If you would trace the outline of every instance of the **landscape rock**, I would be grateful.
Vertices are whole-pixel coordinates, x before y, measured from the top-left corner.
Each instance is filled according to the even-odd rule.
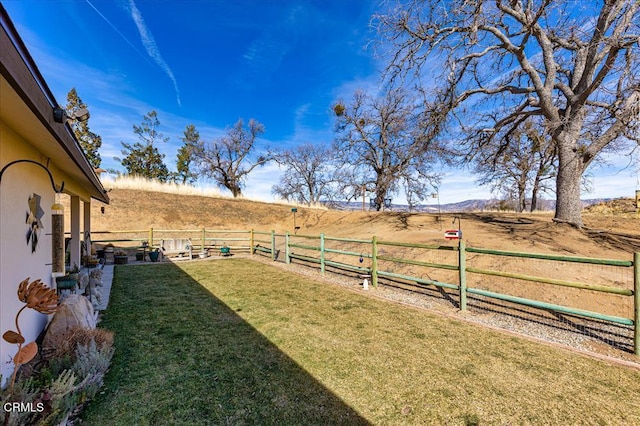
[[[78,294],[73,294],[64,298],[49,325],[43,343],[43,347],[45,350],[50,347],[56,336],[62,335],[74,328],[81,327],[91,329],[96,328],[96,321],[94,313],[94,308],[87,298]]]

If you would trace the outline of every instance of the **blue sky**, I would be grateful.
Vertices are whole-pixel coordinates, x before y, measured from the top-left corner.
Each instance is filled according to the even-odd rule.
[[[74,86],[91,112],[90,129],[102,136],[102,168],[120,168],[113,156],[120,156],[121,141],[135,142],[132,125],[140,123],[144,114],[156,109],[161,125],[160,130],[170,141],[158,147],[170,169],[174,169],[177,150],[185,125],[194,124],[203,138],[209,140],[222,135],[225,129],[241,118],[255,118],[265,125],[266,129],[258,148],[272,147],[289,148],[301,143],[330,143],[334,136],[330,105],[338,99],[349,100],[356,89],[376,89],[384,65],[368,44],[375,35],[369,27],[370,16],[378,9],[378,1],[356,0],[265,0],[103,1],[97,0],[53,1],[10,0],[3,3],[58,102],[65,106],[67,92]],[[628,161],[623,157],[611,157],[611,165],[591,172],[593,191],[582,198],[631,196],[638,187],[638,174],[632,169],[621,170]],[[468,171],[446,169],[440,189],[440,201],[444,203],[491,197],[488,188],[477,187]],[[245,196],[272,201],[271,186],[277,183],[280,172],[274,164],[254,171],[246,183]]]

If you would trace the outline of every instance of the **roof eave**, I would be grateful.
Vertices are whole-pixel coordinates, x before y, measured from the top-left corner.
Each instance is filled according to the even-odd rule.
[[[71,129],[67,123],[59,123],[55,122],[52,109],[59,106],[56,101],[12,23],[4,7],[0,3],[0,72],[32,112],[37,119],[47,130],[64,150],[86,180],[89,186],[85,188],[89,193],[91,197],[108,204],[109,198],[106,191],[82,150]]]

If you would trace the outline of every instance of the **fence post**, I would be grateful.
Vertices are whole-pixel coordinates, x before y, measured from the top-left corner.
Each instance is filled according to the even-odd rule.
[[[371,274],[372,286],[377,288],[378,282],[377,259],[377,237],[373,235],[372,240],[372,247],[371,270]]]
[[[634,255],[634,352],[636,356],[640,356],[640,252],[635,252]]]
[[[154,246],[153,245],[153,230],[152,226],[149,230],[149,234],[148,241],[150,247]]]
[[[201,252],[204,253],[205,253],[206,237],[206,229],[204,228],[202,228],[202,241]]]
[[[467,300],[466,269],[466,245],[464,240],[460,240],[459,243],[459,291],[460,309],[465,312],[467,308]]]
[[[251,255],[255,254],[254,245],[254,230],[253,227],[250,231],[250,253]]]
[[[320,233],[320,259],[321,273],[325,275],[325,237],[324,233]]]
[[[286,264],[290,264],[291,260],[290,259],[290,249],[289,245],[290,241],[290,236],[289,231],[286,231],[285,234],[285,262]]]
[[[276,260],[275,255],[275,244],[276,246],[275,237],[275,232],[273,229],[271,232],[271,257],[274,262]]]

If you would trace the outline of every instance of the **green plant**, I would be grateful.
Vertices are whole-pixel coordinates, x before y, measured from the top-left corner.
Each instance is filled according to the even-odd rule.
[[[108,368],[115,349],[110,345],[99,345],[93,339],[86,345],[78,345],[76,352],[76,361],[73,366],[73,369],[79,377],[83,378],[82,383],[77,387],[85,392],[85,397],[93,397],[102,384],[103,378]]]
[[[76,380],[76,375],[74,371],[70,370],[65,370],[52,382],[50,387],[47,392],[50,396],[50,406],[48,412],[38,423],[40,425],[56,425],[60,423],[75,406],[75,399],[73,393],[76,388],[75,384]]]
[[[94,333],[98,329],[85,331],[87,332],[75,332],[77,342],[89,338],[87,343],[78,343],[74,353],[75,363],[68,369],[63,371],[53,383],[50,388],[51,398],[51,414],[43,420],[41,424],[58,424],[77,408],[93,398],[103,384],[103,378],[110,364],[114,351],[112,344],[113,338],[112,333],[105,330]]]
[[[40,391],[40,387],[37,386],[34,381],[30,379],[24,380],[17,380],[10,394],[9,388],[5,389],[0,389],[0,400],[3,403],[11,401],[18,401],[27,404],[33,404],[42,403],[47,397]],[[33,413],[28,410],[13,412],[10,417],[5,413],[4,426],[18,426],[38,423],[36,417],[37,413]],[[0,375],[0,381],[3,378]]]
[[[53,314],[57,309],[58,298],[56,291],[43,284],[40,279],[30,282],[28,277],[18,285],[17,295],[19,300],[26,304],[16,313],[15,320],[16,331],[12,330],[7,330],[3,335],[3,339],[9,343],[18,345],[18,349],[13,358],[14,369],[9,387],[8,398],[13,397],[14,387],[17,373],[21,365],[25,364],[32,360],[38,352],[38,347],[36,342],[31,342],[25,345],[25,339],[21,331],[19,324],[19,316],[27,308],[33,309],[43,314]],[[11,412],[6,410],[5,417],[5,424],[8,424]]]
[[[23,424],[58,425],[66,418],[75,414],[85,403],[93,398],[102,385],[104,376],[109,366],[114,351],[113,344],[113,333],[104,329],[89,329],[77,327],[51,341],[52,350],[42,351],[41,358],[30,374],[21,374],[15,385],[13,400],[23,402],[44,403],[44,410],[29,415],[17,414],[10,419],[10,424],[23,425]],[[0,396],[3,402],[8,399],[0,391]]]

